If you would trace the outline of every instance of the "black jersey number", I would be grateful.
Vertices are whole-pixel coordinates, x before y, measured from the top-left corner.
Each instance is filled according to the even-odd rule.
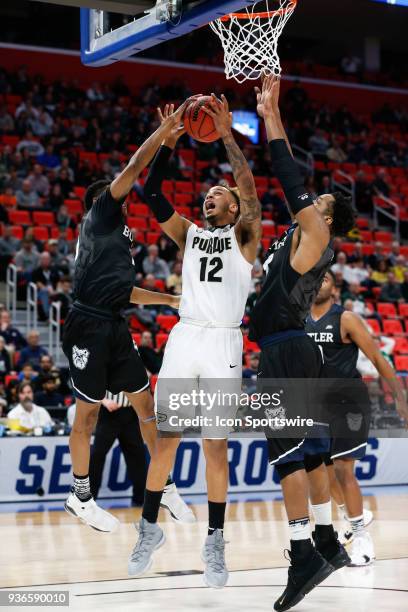
[[[223,268],[223,263],[221,257],[215,257],[209,260],[209,257],[200,258],[201,267],[200,268],[200,281],[203,282],[207,281],[210,282],[222,282],[222,277],[217,275]],[[207,267],[208,268],[208,275],[207,272]]]

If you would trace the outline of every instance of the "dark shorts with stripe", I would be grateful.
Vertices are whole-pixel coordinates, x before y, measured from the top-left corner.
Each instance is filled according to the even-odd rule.
[[[65,322],[63,330],[63,350],[69,362],[70,372],[74,392],[76,397],[90,403],[95,403],[100,401],[104,398],[107,390],[116,395],[122,391],[130,393],[137,393],[148,388],[149,384],[147,373],[127,326],[125,319],[118,315],[110,314],[101,310],[79,305],[74,305]]]
[[[261,352],[258,376],[259,386],[259,391],[271,393],[278,390],[283,391],[284,403],[288,412],[293,415],[300,415],[304,414],[302,407],[315,405],[319,400],[315,387],[315,380],[320,377],[322,365],[321,353],[314,341],[310,339],[307,335],[300,332],[292,336],[286,333],[280,341],[269,343],[263,339],[260,341]],[[328,452],[330,440],[327,436],[317,437],[306,431],[298,437],[284,437],[280,438],[276,432],[271,437],[270,432],[266,432],[268,447],[269,462],[275,465],[295,461],[303,461],[305,455],[312,455]],[[276,390],[273,383],[274,378],[278,380]]]

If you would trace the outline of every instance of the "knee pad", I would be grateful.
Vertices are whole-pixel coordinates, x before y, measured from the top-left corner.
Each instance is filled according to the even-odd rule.
[[[305,455],[304,458],[304,463],[306,472],[308,473],[314,470],[319,467],[323,464],[323,460],[321,455],[320,454],[317,454],[313,455]]]
[[[276,465],[275,467],[281,480],[287,476],[297,471],[305,469],[304,461],[292,461],[294,462],[289,462],[281,464]]]

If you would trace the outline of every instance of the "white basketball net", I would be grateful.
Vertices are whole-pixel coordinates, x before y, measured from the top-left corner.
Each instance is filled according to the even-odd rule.
[[[234,78],[237,82],[241,83],[248,79],[254,80],[259,79],[262,73],[280,75],[281,69],[277,47],[279,38],[288,20],[296,7],[297,0],[267,0],[262,3],[262,12],[259,12],[260,2],[255,3],[252,7],[246,8],[240,13],[235,13],[210,23],[211,28],[219,36],[224,50],[225,72],[227,79]]]

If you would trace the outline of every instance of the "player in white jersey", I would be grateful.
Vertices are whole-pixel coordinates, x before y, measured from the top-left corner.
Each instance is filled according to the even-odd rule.
[[[204,229],[177,214],[161,192],[161,185],[169,159],[179,137],[183,132],[183,127],[176,128],[160,149],[152,165],[145,187],[145,198],[160,224],[163,231],[175,241],[184,254],[183,267],[183,287],[180,308],[180,321],[171,331],[157,385],[158,390],[156,404],[159,430],[169,432],[159,437],[149,467],[142,518],[139,525],[139,538],[129,561],[129,574],[135,576],[143,574],[151,565],[153,552],[165,543],[164,533],[157,524],[159,506],[167,475],[172,466],[184,426],[181,411],[174,412],[168,401],[169,394],[160,392],[169,380],[179,394],[184,391],[191,393],[193,388],[201,389],[215,378],[231,383],[232,387],[240,389],[242,370],[242,335],[240,327],[250,286],[251,274],[261,233],[261,209],[251,171],[232,134],[232,118],[225,96],[220,102],[214,95],[207,111],[213,118],[226,149],[238,190],[222,185],[213,186],[207,193],[202,209],[208,226]],[[203,447],[205,457],[209,512],[209,529],[202,555],[205,565],[204,579],[207,585],[218,588],[223,587],[229,576],[225,565],[223,530],[228,484],[227,438],[229,432],[228,428],[202,429]],[[225,408],[218,406],[224,415],[229,416],[237,409],[233,407]],[[165,109],[164,117],[173,110],[171,106]]]

